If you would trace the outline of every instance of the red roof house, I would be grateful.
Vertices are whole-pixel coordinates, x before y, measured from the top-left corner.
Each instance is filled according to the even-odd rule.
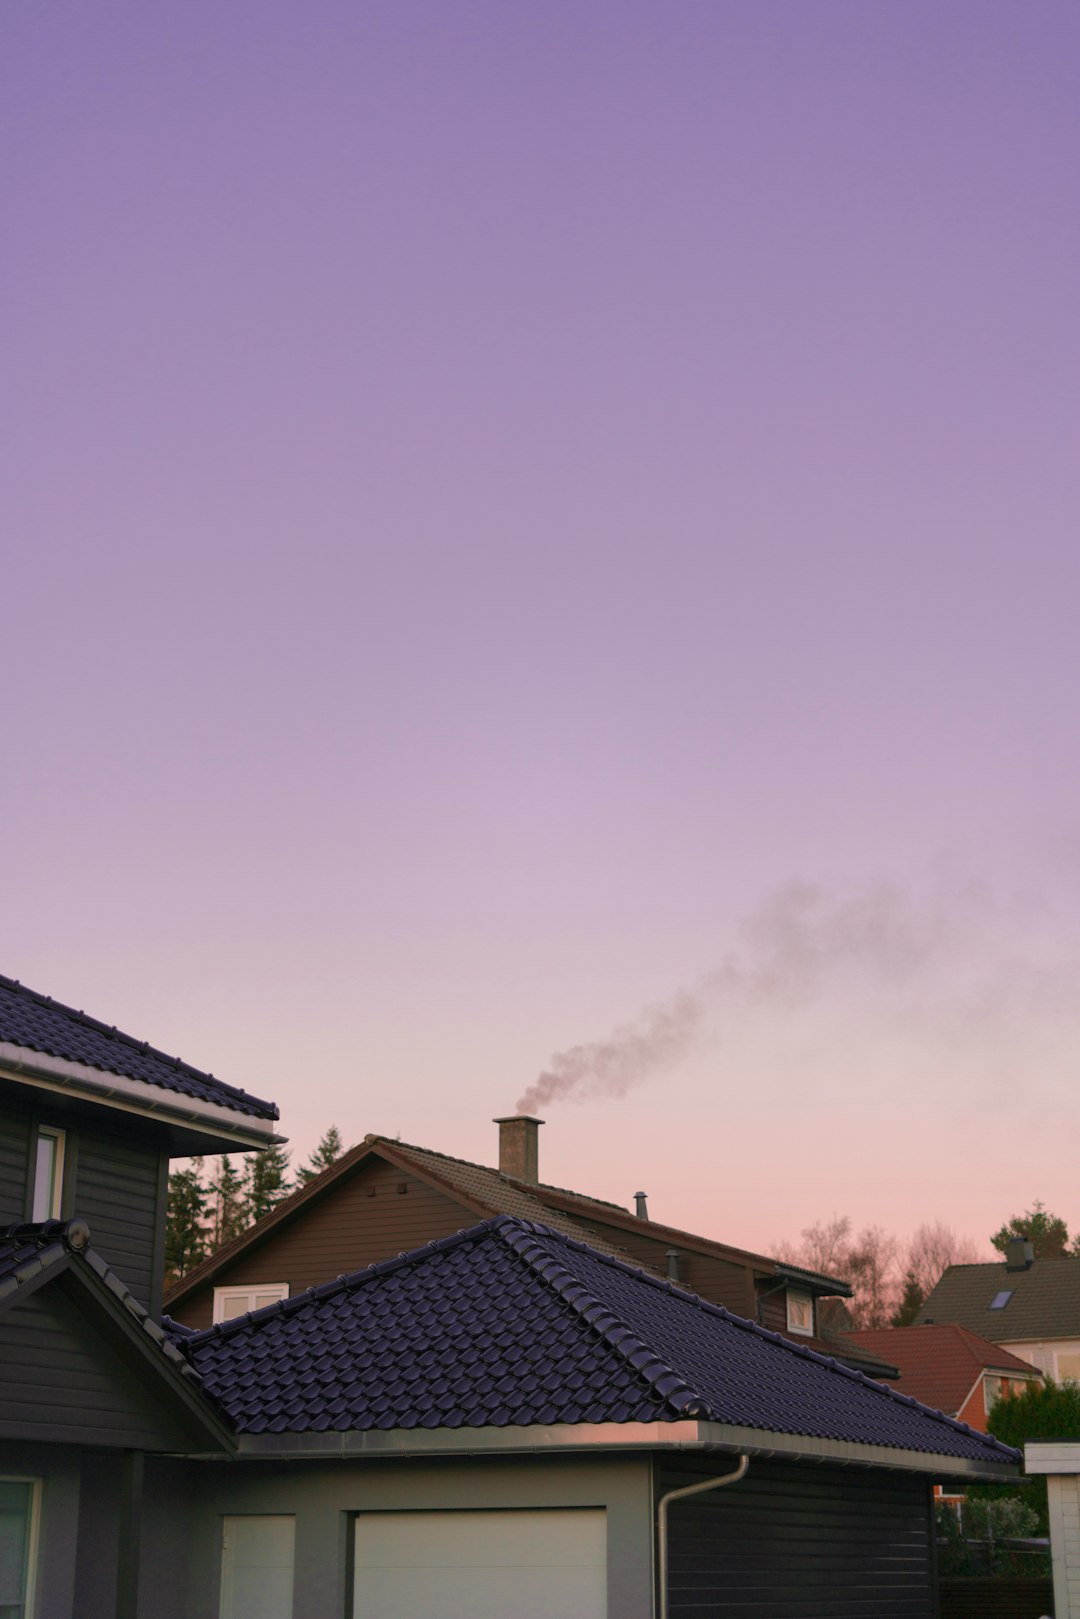
[[[865,1329],[848,1335],[863,1349],[899,1368],[900,1378],[893,1386],[932,1408],[986,1432],[988,1409],[995,1399],[1041,1379],[1037,1369],[1009,1351],[982,1338],[956,1322],[895,1328]]]

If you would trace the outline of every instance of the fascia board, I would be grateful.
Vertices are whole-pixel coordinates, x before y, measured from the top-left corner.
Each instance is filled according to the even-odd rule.
[[[274,1120],[263,1120],[226,1107],[153,1086],[150,1082],[131,1079],[72,1061],[35,1053],[28,1055],[27,1049],[0,1041],[0,1076],[37,1089],[66,1094],[77,1093],[111,1109],[181,1125],[212,1138],[229,1138],[218,1150],[241,1147],[261,1148],[288,1140],[273,1129]]]
[[[1025,1457],[1025,1469],[1028,1474],[1054,1474],[1068,1476],[1080,1474],[1080,1440],[1066,1440],[1040,1441],[1032,1440],[1026,1442],[1024,1449]]]
[[[669,1423],[624,1423],[419,1430],[415,1429],[247,1435],[238,1436],[239,1459],[387,1458],[409,1456],[580,1453],[584,1451],[679,1450],[746,1452],[756,1455],[901,1469],[935,1477],[958,1477],[1012,1481],[1019,1476],[1019,1465],[991,1464],[894,1448],[764,1432],[758,1429],[694,1421]]]

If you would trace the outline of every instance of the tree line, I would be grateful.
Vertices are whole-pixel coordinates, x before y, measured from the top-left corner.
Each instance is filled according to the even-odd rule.
[[[924,1222],[905,1244],[875,1224],[856,1231],[849,1216],[835,1216],[803,1229],[800,1243],[782,1242],[775,1249],[777,1258],[850,1282],[854,1294],[850,1300],[824,1300],[820,1319],[832,1331],[907,1326],[914,1322],[925,1300],[949,1265],[978,1263],[984,1256],[972,1238],[958,1235],[942,1221]],[[990,1245],[1004,1256],[1009,1242],[1019,1237],[1032,1243],[1035,1258],[1080,1257],[1080,1232],[1071,1241],[1066,1222],[1037,1200],[1023,1215],[1014,1215],[989,1237]]]
[[[336,1125],[330,1125],[306,1164],[290,1179],[290,1154],[279,1144],[245,1156],[239,1173],[230,1154],[221,1155],[209,1179],[204,1156],[194,1156],[185,1167],[169,1175],[165,1252],[166,1286],[172,1285],[203,1260],[247,1230],[293,1192],[332,1165],[344,1153],[342,1139]]]

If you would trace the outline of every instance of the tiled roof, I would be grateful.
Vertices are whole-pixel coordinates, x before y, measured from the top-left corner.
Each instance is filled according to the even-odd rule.
[[[79,1223],[50,1220],[35,1224],[16,1224],[0,1228],[0,1309],[10,1306],[25,1289],[45,1272],[66,1262],[70,1252],[80,1245],[85,1246],[84,1227]]]
[[[42,1054],[74,1062],[263,1119],[278,1119],[277,1105],[252,1096],[201,1071],[81,1012],[25,988],[16,981],[0,975],[0,1041]]]
[[[854,1372],[640,1270],[537,1224],[501,1216],[456,1235],[187,1338],[182,1347],[239,1430],[248,1434],[674,1421],[690,1417],[774,1433],[896,1448],[928,1455],[1014,1465],[1019,1454]]]
[[[482,1217],[503,1213],[547,1224],[579,1239],[584,1233],[573,1218],[548,1209],[538,1198],[496,1170],[370,1133],[357,1145],[349,1149],[322,1172],[294,1190],[292,1194],[275,1205],[260,1221],[214,1252],[166,1290],[166,1302],[171,1305],[187,1297],[210,1280],[238,1254],[271,1233],[349,1172],[374,1150],[402,1166],[408,1166],[465,1199],[473,1213]],[[587,1236],[599,1250],[630,1260],[625,1250],[599,1236]]]
[[[866,1329],[849,1334],[852,1341],[898,1367],[901,1375],[896,1387],[923,1403],[951,1415],[957,1414],[982,1371],[1032,1376],[1036,1369],[1007,1350],[973,1334],[961,1325],[942,1323],[896,1328]]]
[[[1004,1262],[950,1266],[922,1305],[916,1324],[958,1322],[974,1333],[993,1342],[1009,1343],[1080,1336],[1080,1258],[1067,1257],[1055,1259],[1038,1258],[1027,1270],[1008,1270]],[[1000,1308],[992,1308],[993,1299],[1006,1292],[1011,1295]]]
[[[550,1207],[542,1201],[542,1192],[556,1189],[538,1186],[534,1192],[523,1183],[509,1178],[498,1170],[427,1149],[377,1136],[367,1136],[366,1144],[390,1149],[394,1155],[448,1185],[480,1206],[485,1214],[503,1214],[544,1224],[569,1237],[580,1239],[585,1235],[573,1217]],[[588,1241],[598,1250],[630,1261],[626,1250],[605,1236],[589,1232]],[[628,1212],[612,1204],[600,1204],[598,1200],[583,1199],[579,1200],[625,1216]]]

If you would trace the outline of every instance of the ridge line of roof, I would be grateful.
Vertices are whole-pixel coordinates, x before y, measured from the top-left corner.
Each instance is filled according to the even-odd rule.
[[[572,1272],[556,1260],[554,1274],[551,1269],[552,1260],[536,1242],[537,1233],[520,1229],[530,1222],[515,1221],[511,1230],[501,1223],[498,1233],[507,1246],[572,1308],[575,1313],[613,1349],[628,1362],[656,1396],[679,1416],[705,1416],[709,1406],[663,1358],[658,1351],[647,1344],[616,1312],[596,1298]],[[611,1262],[642,1276],[646,1274],[612,1257]],[[646,1356],[642,1364],[636,1364],[635,1356]],[[568,1245],[587,1247],[567,1238]],[[510,1222],[514,1217],[502,1216],[500,1222]],[[537,1263],[537,1254],[547,1263]],[[598,1253],[600,1259],[609,1257]]]
[[[225,1093],[250,1105],[265,1110],[265,1116],[276,1120],[281,1117],[277,1104],[249,1093],[220,1079],[211,1072],[198,1069],[178,1056],[169,1054],[94,1017],[53,998],[31,989],[16,979],[0,973],[0,987],[28,1000],[77,1024],[86,1027],[125,1048],[159,1060],[181,1073],[203,1082],[208,1082]],[[23,1041],[10,1042],[45,1056],[61,1057],[65,1060],[75,1060],[41,1046]],[[85,1058],[78,1058],[87,1066],[105,1073],[113,1071]],[[155,1083],[138,1076],[121,1075],[145,1084]]]
[[[549,1228],[541,1228],[541,1233],[574,1248],[586,1249],[595,1261],[628,1271],[649,1285],[685,1300],[705,1313],[716,1316],[743,1330],[780,1346],[790,1353],[812,1360],[848,1378],[857,1380],[884,1398],[916,1407],[950,1427],[982,1441],[990,1441],[994,1447],[1014,1458],[1021,1454],[993,1437],[939,1411],[935,1410],[843,1363],[790,1340],[754,1322],[733,1313],[672,1282],[643,1271],[613,1256],[607,1255]],[[501,1220],[518,1225],[532,1224],[509,1216],[501,1216]],[[653,1350],[654,1359],[662,1358]]]

